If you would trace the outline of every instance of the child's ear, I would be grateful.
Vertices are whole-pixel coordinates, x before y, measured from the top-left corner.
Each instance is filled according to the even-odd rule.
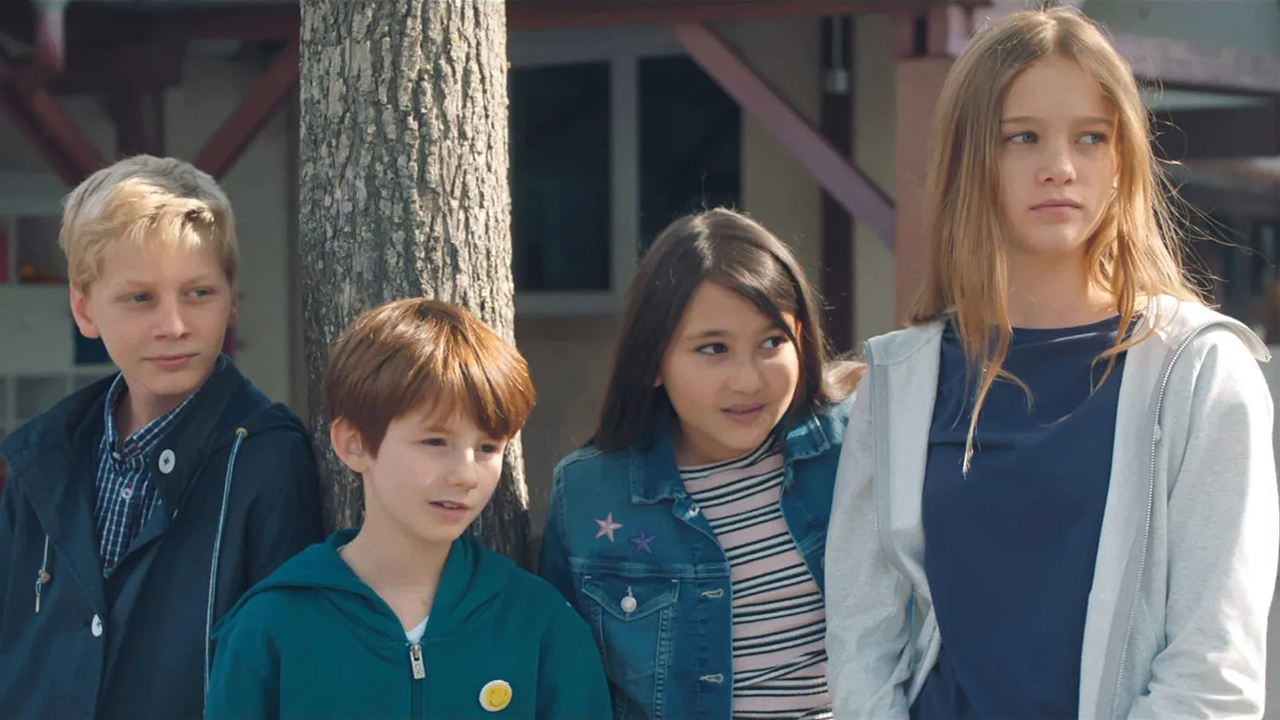
[[[92,339],[100,338],[101,334],[88,309],[87,296],[73,283],[70,287],[70,305],[73,318],[83,336]]]
[[[365,472],[369,465],[371,458],[370,454],[366,452],[361,434],[350,421],[344,418],[339,418],[330,422],[329,428],[331,444],[337,456],[349,469],[358,474]]]

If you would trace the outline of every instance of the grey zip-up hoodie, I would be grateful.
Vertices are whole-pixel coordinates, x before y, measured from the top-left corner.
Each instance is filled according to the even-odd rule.
[[[1261,718],[1265,699],[1267,617],[1276,581],[1280,520],[1272,439],[1273,406],[1257,361],[1270,359],[1265,345],[1242,324],[1201,306],[1162,297],[1154,299],[1144,317],[1156,333],[1128,350],[1119,395],[1111,475],[1084,632],[1079,697],[1079,718]],[[942,642],[925,573],[921,500],[930,423],[936,393],[943,322],[936,322],[876,337],[865,345],[869,372],[852,410],[838,473],[825,557],[828,673],[835,718],[904,718],[935,662]]]

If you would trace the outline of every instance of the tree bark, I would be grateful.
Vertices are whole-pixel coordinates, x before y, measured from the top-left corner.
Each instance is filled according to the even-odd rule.
[[[331,528],[357,525],[363,512],[360,482],[332,455],[321,400],[321,378],[329,346],[362,311],[394,299],[422,295],[464,305],[508,340],[513,339],[505,2],[468,0],[302,0],[301,11],[300,245],[303,256],[310,415],[321,468],[325,511]],[[501,484],[471,530],[493,548],[527,565],[529,526],[520,444],[510,442]]]

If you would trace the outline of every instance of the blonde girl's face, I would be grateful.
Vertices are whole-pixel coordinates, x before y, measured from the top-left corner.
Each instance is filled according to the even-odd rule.
[[[783,331],[746,298],[718,284],[704,281],[692,296],[665,353],[657,383],[665,388],[679,421],[679,436],[675,443],[677,461],[682,465],[697,465],[721,462],[745,455],[760,445],[789,409],[798,384],[800,365],[796,346]],[[798,337],[799,329],[792,315],[784,315]]]
[[[1012,241],[1014,255],[1058,255],[1082,259],[1087,250],[1085,244],[1112,198],[1118,173],[1115,147],[1116,113],[1097,82],[1072,61],[1059,57],[1046,57],[1027,68],[1011,83],[1003,108],[998,154],[1002,222]]]

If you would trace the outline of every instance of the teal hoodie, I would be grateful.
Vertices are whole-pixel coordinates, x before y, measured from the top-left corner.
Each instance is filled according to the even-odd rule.
[[[601,660],[588,628],[554,588],[466,534],[452,544],[421,642],[411,646],[399,621],[388,605],[348,567],[336,551],[355,536],[356,530],[344,530],[297,555],[248,592],[214,630],[214,664],[205,712],[205,718],[555,718],[597,720],[611,717],[611,704]]]

